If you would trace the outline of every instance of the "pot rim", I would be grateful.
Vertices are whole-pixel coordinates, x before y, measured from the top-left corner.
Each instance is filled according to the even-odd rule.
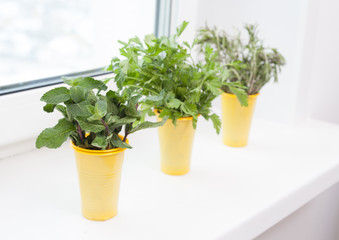
[[[231,93],[229,93],[223,92],[223,95],[226,95],[231,97],[235,97],[237,96]],[[257,94],[247,95],[249,99],[250,98],[256,98],[259,94],[258,92]]]
[[[71,146],[75,151],[85,153],[85,154],[96,155],[114,154],[122,152],[126,150],[126,148],[118,148],[106,150],[94,150],[82,148],[75,145],[72,140],[70,140],[70,144]],[[119,134],[119,136],[122,140],[123,138],[123,136]],[[126,143],[129,143],[128,139],[126,139]]]

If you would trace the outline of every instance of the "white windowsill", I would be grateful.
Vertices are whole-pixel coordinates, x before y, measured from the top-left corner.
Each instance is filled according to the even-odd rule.
[[[157,129],[151,129],[137,133],[129,139],[134,148],[126,151],[122,177],[118,215],[113,219],[103,222],[95,222],[84,219],[81,214],[79,191],[74,157],[68,143],[57,150],[34,150],[0,160],[0,239],[89,239],[113,239],[164,240],[168,239],[185,240],[189,239],[200,240],[217,239],[246,240],[254,238],[334,184],[339,181],[339,150],[338,146],[339,126],[313,120],[295,126],[291,126],[255,119],[252,128],[250,143],[246,148],[232,148],[224,146],[221,142],[221,137],[214,134],[211,124],[200,118],[196,134],[192,157],[192,167],[190,173],[184,176],[168,176],[159,171],[160,162]]]

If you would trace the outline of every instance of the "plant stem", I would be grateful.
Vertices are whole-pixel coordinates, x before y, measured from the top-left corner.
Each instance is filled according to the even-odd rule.
[[[83,137],[82,130],[78,122],[77,123],[77,131],[79,135],[81,140],[83,140]]]
[[[107,124],[105,123],[103,119],[100,119],[100,120],[104,126],[105,127],[107,136],[109,136],[109,129]]]
[[[129,133],[130,132],[126,132],[124,138],[123,137],[123,142],[125,142]]]

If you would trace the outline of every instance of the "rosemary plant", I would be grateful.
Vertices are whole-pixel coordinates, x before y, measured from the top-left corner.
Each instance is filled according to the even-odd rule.
[[[262,87],[272,79],[276,82],[278,81],[278,74],[285,63],[284,57],[279,53],[277,49],[264,46],[263,41],[258,36],[257,25],[252,25],[246,24],[245,29],[248,36],[248,41],[241,40],[241,34],[239,33],[234,36],[230,36],[226,32],[215,27],[211,28],[207,26],[198,30],[198,44],[200,47],[201,52],[204,52],[204,47],[206,44],[210,44],[218,55],[217,60],[223,66],[229,70],[229,76],[225,82],[223,82],[222,90],[225,92],[236,94],[242,105],[247,105],[247,97],[239,96],[236,91],[246,91],[247,95],[253,95],[258,93]],[[229,82],[239,82],[239,88],[231,88],[224,83]]]

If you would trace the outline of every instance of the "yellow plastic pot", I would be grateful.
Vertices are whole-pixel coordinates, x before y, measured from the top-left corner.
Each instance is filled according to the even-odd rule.
[[[71,140],[71,145],[75,152],[76,163],[78,172],[81,196],[82,204],[82,212],[84,217],[91,220],[102,221],[112,218],[117,215],[117,211],[121,172],[125,149],[120,148],[108,150],[90,150],[81,148],[74,145]]]
[[[171,119],[167,120],[165,124],[158,128],[160,146],[161,158],[161,171],[167,174],[172,175],[183,175],[189,172],[190,168],[190,162],[195,130],[192,125],[193,117],[186,117],[184,118],[179,118],[177,121],[176,126],[174,126]],[[159,122],[161,120],[158,116]]]
[[[222,122],[223,142],[225,145],[233,147],[242,147],[246,146],[248,142],[248,138],[253,114],[256,101],[258,94],[248,96],[248,107],[241,106],[238,100],[235,95],[223,92],[222,97]]]

